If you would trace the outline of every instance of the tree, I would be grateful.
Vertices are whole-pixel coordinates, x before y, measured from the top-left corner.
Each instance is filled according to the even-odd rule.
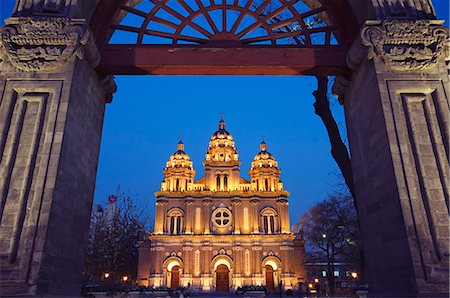
[[[360,265],[359,232],[357,216],[356,211],[353,205],[353,200],[350,195],[343,195],[339,194],[330,197],[323,201],[316,204],[302,215],[298,224],[306,242],[309,258],[313,258],[317,261],[327,262],[327,277],[330,295],[335,295],[334,269],[334,265],[337,261],[352,263]]]
[[[109,279],[113,281],[119,281],[122,276],[127,276],[131,280],[136,280],[138,261],[138,246],[145,234],[145,227],[147,219],[144,215],[144,209],[139,210],[131,197],[118,189],[118,194],[114,196],[110,196],[114,202],[110,201],[106,207],[99,205],[92,216],[88,242],[86,263],[85,268],[85,274],[95,281],[103,278],[104,273],[110,273]]]

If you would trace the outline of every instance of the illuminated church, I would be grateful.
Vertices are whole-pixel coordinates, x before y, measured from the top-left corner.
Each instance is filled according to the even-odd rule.
[[[250,182],[240,176],[240,162],[232,135],[227,131],[225,122],[220,120],[217,131],[211,137],[204,161],[204,177],[195,181],[195,171],[189,156],[185,151],[184,144],[180,141],[176,152],[171,155],[164,169],[164,179],[161,185],[161,190],[156,192],[156,208],[154,232],[149,234],[148,239],[142,242],[139,251],[138,284],[156,287],[163,286],[174,288],[190,285],[194,291],[219,292],[233,291],[244,285],[265,285],[270,290],[277,289],[281,280],[284,289],[298,289],[299,283],[306,279],[304,241],[290,230],[288,203],[289,192],[283,189],[278,164],[273,155],[269,153],[265,142],[260,143],[260,150],[255,156],[249,171]]]

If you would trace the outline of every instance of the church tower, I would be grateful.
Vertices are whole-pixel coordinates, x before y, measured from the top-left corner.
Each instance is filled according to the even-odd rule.
[[[212,136],[206,153],[206,157],[203,163],[205,172],[205,189],[215,191],[223,191],[238,190],[239,188],[240,172],[240,162],[238,159],[238,153],[232,136],[226,129],[225,121],[222,118],[219,122],[217,131]]]
[[[289,192],[284,189],[280,177],[281,171],[274,156],[268,152],[266,142],[261,142],[259,152],[255,155],[249,171],[250,182],[240,176],[241,163],[232,135],[227,131],[225,122],[222,118],[218,124],[218,129],[211,135],[204,162],[204,176],[196,180],[192,161],[184,149],[184,144],[180,141],[176,152],[171,155],[163,170],[164,178],[159,191],[155,192],[156,200],[155,229],[140,246],[139,257],[138,284],[147,286],[176,288],[190,284],[193,291],[212,292],[229,292],[246,285],[264,285],[270,291],[275,291],[281,281],[285,289],[299,289],[300,283],[306,281],[304,241],[299,235],[291,232],[288,211]]]
[[[282,190],[283,186],[280,177],[281,171],[278,167],[278,163],[275,159],[273,155],[268,152],[266,143],[263,140],[260,145],[260,152],[255,156],[250,168],[249,174],[251,182],[251,189],[259,191],[273,191]]]
[[[184,148],[184,143],[180,140],[177,146],[177,151],[171,155],[168,162],[167,162],[163,172],[164,174],[164,179],[161,185],[161,191],[184,191],[191,190],[194,180],[195,172],[193,168],[193,164],[189,156],[185,153]]]

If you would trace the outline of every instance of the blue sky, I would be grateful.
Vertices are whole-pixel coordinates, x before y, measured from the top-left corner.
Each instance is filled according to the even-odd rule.
[[[115,192],[118,185],[125,191],[137,196],[139,205],[148,206],[147,210],[152,213],[155,202],[153,192],[159,189],[162,178],[162,170],[169,156],[175,151],[179,136],[183,135],[186,151],[193,159],[197,179],[203,176],[202,162],[211,134],[216,130],[220,111],[224,111],[228,129],[234,137],[242,161],[241,174],[245,179],[252,159],[258,151],[261,136],[265,135],[268,151],[275,155],[282,170],[282,178],[285,188],[291,192],[290,203],[291,221],[295,221],[299,215],[316,202],[323,199],[336,188],[338,168],[331,156],[329,141],[322,123],[314,113],[312,92],[317,85],[313,77],[252,77],[192,76],[188,77],[162,76],[117,76],[116,80],[119,90],[106,110],[95,196],[95,203],[105,203],[108,195]],[[333,100],[332,109],[346,142],[345,122],[342,107]],[[435,0],[438,18],[448,20],[448,0]],[[0,0],[0,21],[10,15],[14,1]]]

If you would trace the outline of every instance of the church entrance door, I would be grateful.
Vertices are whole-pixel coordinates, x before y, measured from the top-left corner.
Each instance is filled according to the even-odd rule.
[[[172,268],[171,275],[171,288],[174,289],[179,287],[180,281],[180,274],[179,270],[180,268],[179,266],[175,266]]]
[[[219,292],[228,292],[229,290],[229,270],[227,266],[222,264],[217,267],[216,272],[216,291]]]
[[[274,271],[272,266],[268,265],[265,266],[266,272],[266,286],[269,291],[273,291],[275,289],[274,282]]]

